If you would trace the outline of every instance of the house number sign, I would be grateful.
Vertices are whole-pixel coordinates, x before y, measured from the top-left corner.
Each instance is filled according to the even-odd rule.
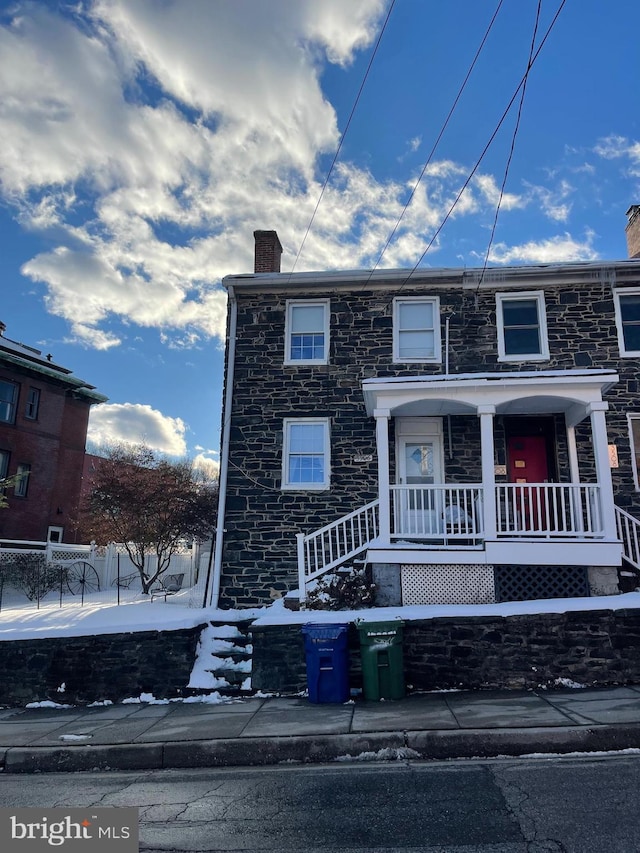
[[[355,463],[368,463],[373,461],[373,454],[354,454],[351,460]]]

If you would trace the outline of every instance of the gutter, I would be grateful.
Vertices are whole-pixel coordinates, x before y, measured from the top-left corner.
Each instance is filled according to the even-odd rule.
[[[224,541],[224,531],[229,447],[236,346],[237,314],[237,303],[233,286],[227,285],[230,315],[229,320],[225,397],[224,401],[219,481],[218,506],[212,588],[210,607],[218,608],[220,589],[222,560]]]

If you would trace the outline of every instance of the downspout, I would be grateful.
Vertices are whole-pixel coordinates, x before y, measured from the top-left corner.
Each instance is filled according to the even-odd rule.
[[[217,608],[219,599],[224,538],[225,509],[227,484],[229,447],[235,360],[237,320],[237,304],[232,285],[228,285],[229,330],[228,334],[225,396],[223,412],[223,421],[219,481],[218,508],[217,516],[215,549],[210,607]]]

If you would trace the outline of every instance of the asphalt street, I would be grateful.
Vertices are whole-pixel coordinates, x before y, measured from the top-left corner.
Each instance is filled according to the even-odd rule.
[[[409,850],[430,853],[635,853],[640,849],[640,822],[637,791],[640,787],[640,755],[434,762],[351,763],[303,767],[203,769],[3,776],[0,780],[0,806],[139,807],[141,852],[148,853],[257,853],[261,851],[329,851],[333,853],[389,853]]]

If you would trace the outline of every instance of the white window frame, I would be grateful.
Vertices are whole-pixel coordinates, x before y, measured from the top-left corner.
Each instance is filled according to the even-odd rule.
[[[395,297],[393,301],[393,363],[441,363],[442,359],[441,346],[440,311],[440,302],[439,297],[424,297],[409,296],[405,297]],[[400,316],[399,305],[408,303],[422,304],[429,303],[433,305],[434,321],[433,325],[434,341],[434,354],[430,357],[401,357],[400,352],[400,331]],[[432,331],[426,329],[422,331]]]
[[[5,450],[0,450],[0,479],[4,479],[8,477],[8,473],[10,460],[10,452]]]
[[[47,533],[47,542],[57,544],[63,542],[64,528],[61,526],[49,526]]]
[[[636,455],[636,449],[640,454],[640,446],[636,448],[634,440],[632,425],[633,421],[640,421],[640,413],[627,413],[628,430],[633,472],[634,483],[636,491],[640,491],[640,484],[637,460]]]
[[[330,418],[284,418],[283,423],[283,445],[281,490],[310,491],[320,491],[330,489]],[[324,481],[320,482],[300,483],[290,483],[288,479],[289,473],[290,440],[291,426],[302,424],[322,424],[323,430]]]
[[[615,310],[615,318],[618,337],[619,349],[621,357],[636,357],[640,356],[640,350],[627,350],[624,337],[624,330],[620,300],[621,296],[631,295],[640,296],[640,287],[631,287],[622,289],[614,289],[613,293]]]
[[[14,487],[14,496],[19,497],[26,498],[29,490],[29,484],[32,468],[31,464],[27,463],[19,463],[17,467],[15,484]]]
[[[2,378],[1,381],[7,385],[13,387],[13,398],[11,401],[7,400],[0,401],[2,405],[6,407],[10,417],[6,418],[0,413],[0,423],[14,424],[16,421],[19,399],[19,394],[20,388],[19,384],[9,379]]]
[[[520,292],[505,292],[496,294],[496,312],[498,339],[498,362],[546,361],[550,359],[547,330],[545,297],[543,291],[522,291]],[[538,329],[540,344],[540,352],[534,353],[524,353],[510,354],[506,352],[505,341],[505,331],[503,315],[503,302],[524,301],[532,301],[536,301],[538,322]]]
[[[285,341],[284,364],[293,366],[300,365],[310,365],[327,364],[329,360],[330,326],[330,299],[321,299],[319,300],[288,300],[286,304],[285,333]],[[291,359],[291,352],[292,317],[294,307],[322,307],[323,313],[324,353],[323,358],[313,359]]]
[[[25,410],[24,415],[25,419],[32,420],[38,420],[41,393],[40,389],[33,386],[30,386],[26,396]]]

